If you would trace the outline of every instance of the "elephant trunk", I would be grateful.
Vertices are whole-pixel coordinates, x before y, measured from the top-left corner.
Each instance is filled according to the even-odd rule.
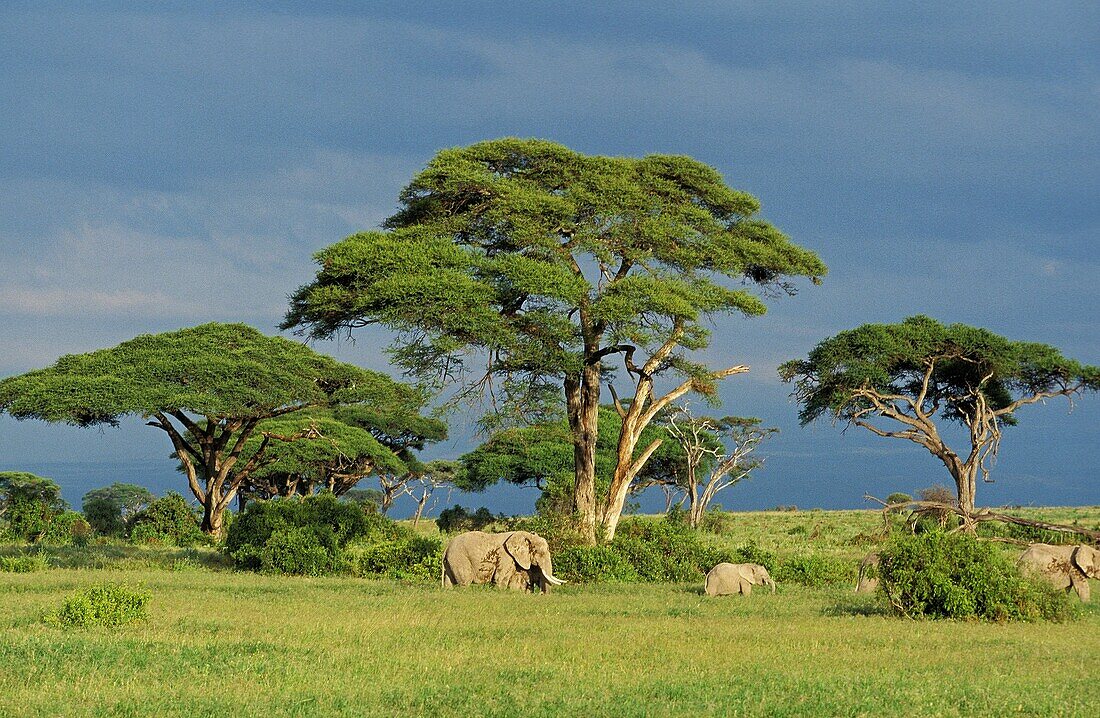
[[[770,578],[766,579],[766,583],[770,588],[771,592],[774,594],[776,591],[776,584],[774,580]]]

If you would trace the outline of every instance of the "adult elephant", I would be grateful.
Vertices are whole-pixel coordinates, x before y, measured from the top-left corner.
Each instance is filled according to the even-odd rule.
[[[1089,578],[1100,579],[1100,551],[1087,545],[1064,545],[1032,544],[1019,559],[1018,566],[1024,571],[1042,576],[1057,588],[1068,591],[1072,588],[1083,602],[1088,602],[1090,598]]]
[[[442,587],[490,583],[515,590],[532,591],[537,588],[548,594],[551,586],[566,583],[553,576],[551,557],[547,541],[536,534],[524,531],[497,533],[473,531],[457,535],[448,545],[443,555]]]
[[[705,593],[712,596],[721,595],[739,594],[750,595],[753,585],[768,585],[774,594],[777,585],[771,578],[766,568],[760,565],[751,563],[734,564],[728,563],[720,563],[708,572],[705,581]]]

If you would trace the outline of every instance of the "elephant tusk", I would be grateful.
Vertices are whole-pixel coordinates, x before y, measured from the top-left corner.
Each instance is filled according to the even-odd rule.
[[[544,579],[552,585],[559,586],[568,582],[557,578],[549,574],[543,574]]]

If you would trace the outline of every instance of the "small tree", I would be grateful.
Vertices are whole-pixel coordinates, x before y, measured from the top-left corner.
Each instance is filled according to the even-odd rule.
[[[796,382],[793,395],[801,405],[800,418],[803,426],[824,415],[862,427],[879,436],[904,439],[918,443],[944,463],[954,481],[960,511],[967,515],[974,512],[977,476],[991,482],[990,470],[1000,444],[1003,427],[1016,425],[1016,412],[1024,406],[1059,396],[1072,397],[1085,391],[1100,389],[1100,368],[1065,358],[1056,348],[1041,344],[1011,341],[986,330],[959,324],[946,326],[925,316],[914,316],[898,324],[868,324],[839,334],[818,344],[805,360],[789,361],[778,369],[783,380]],[[958,453],[948,445],[939,428],[941,422],[958,422],[968,434],[968,449]]]
[[[15,537],[25,541],[33,541],[45,533],[53,519],[66,511],[70,506],[61,496],[61,489],[53,480],[26,472],[0,472],[0,518],[7,522],[10,531]]]
[[[82,500],[82,508],[85,518],[94,530],[105,536],[121,535],[132,517],[151,503],[154,499],[153,494],[144,487],[127,483],[115,482],[109,486],[91,490],[85,494]]]
[[[459,471],[459,462],[450,460],[434,460],[425,464],[416,479],[416,488],[410,488],[408,493],[414,500],[417,506],[413,519],[413,527],[417,526],[423,515],[429,501],[436,490],[444,486],[454,484]]]
[[[738,483],[763,463],[763,459],[751,456],[761,442],[778,429],[760,427],[761,420],[757,418],[730,417],[718,418],[692,416],[686,405],[669,414],[665,422],[665,429],[684,451],[684,465],[683,484],[689,505],[688,516],[689,523],[694,529],[699,526],[708,507],[718,493]]]
[[[62,357],[53,366],[0,381],[0,409],[19,419],[32,418],[81,426],[116,425],[121,416],[136,414],[167,434],[184,469],[192,493],[203,507],[202,531],[212,535],[221,535],[224,512],[252,471],[260,464],[273,437],[266,435],[249,459],[241,461],[241,453],[262,422],[307,408],[352,402],[406,405],[422,401],[418,392],[381,374],[338,362],[300,343],[265,335],[243,324],[212,324],[136,338],[109,349]]]

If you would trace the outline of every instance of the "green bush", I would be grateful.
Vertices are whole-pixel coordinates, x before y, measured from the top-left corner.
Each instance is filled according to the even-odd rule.
[[[614,541],[609,545],[619,556],[632,566],[641,580],[656,582],[682,582],[700,580],[710,566],[713,554],[701,544],[697,533],[684,523],[675,519],[655,521],[642,519],[623,521],[619,526]]]
[[[729,533],[736,528],[735,519],[731,513],[711,508],[707,510],[703,516],[699,527],[703,530],[714,534],[721,535]]]
[[[776,573],[778,568],[778,561],[775,554],[759,547],[753,542],[740,545],[733,553],[733,556],[728,559],[723,559],[731,563],[755,563],[763,566],[772,574]]]
[[[91,540],[93,531],[90,525],[81,514],[73,511],[65,511],[52,517],[46,525],[38,540],[39,543],[60,546],[74,545],[79,546],[86,546]]]
[[[150,596],[143,590],[130,588],[124,585],[114,584],[100,584],[78,592],[67,599],[60,609],[44,616],[47,623],[64,627],[84,627],[97,626],[116,627],[136,621],[143,620],[147,617],[147,606]]]
[[[0,572],[19,573],[30,573],[45,570],[49,568],[49,562],[45,555],[37,554],[27,554],[15,556],[0,556]]]
[[[132,542],[184,547],[211,543],[211,539],[201,532],[198,517],[185,498],[177,492],[169,492],[164,496],[154,500],[143,509],[135,513],[130,522],[129,538]]]
[[[879,588],[894,613],[901,616],[1003,621],[1044,619],[1061,620],[1067,617],[1069,609],[1065,595],[1045,583],[1020,576],[1010,561],[991,544],[979,542],[973,535],[929,532],[913,536],[896,536],[881,551]]]
[[[300,527],[280,528],[271,534],[257,553],[261,571],[269,573],[316,576],[326,575],[336,573],[341,563],[338,553],[321,544],[317,533],[309,527]]]
[[[372,532],[386,533],[384,517],[367,517],[357,504],[340,501],[330,494],[299,498],[278,498],[266,501],[253,501],[231,524],[226,540],[226,550],[241,568],[291,574],[317,575],[341,571],[348,563],[343,551],[352,540],[366,536]]]
[[[854,582],[856,571],[854,564],[838,558],[819,555],[800,555],[787,558],[779,562],[772,577],[781,583],[793,583],[806,586],[818,587]]]
[[[459,504],[441,511],[436,523],[440,531],[444,533],[455,533],[467,531],[479,530],[500,519],[491,513],[486,507],[482,507],[471,513]]]
[[[383,576],[398,579],[426,579],[439,580],[441,575],[443,546],[438,538],[413,535],[406,535],[397,538],[387,539],[383,538],[358,544],[355,551],[356,568],[359,575]]]
[[[565,548],[553,556],[555,575],[573,582],[584,583],[613,582],[639,582],[640,577],[632,564],[612,547],[606,546],[576,546]]]

